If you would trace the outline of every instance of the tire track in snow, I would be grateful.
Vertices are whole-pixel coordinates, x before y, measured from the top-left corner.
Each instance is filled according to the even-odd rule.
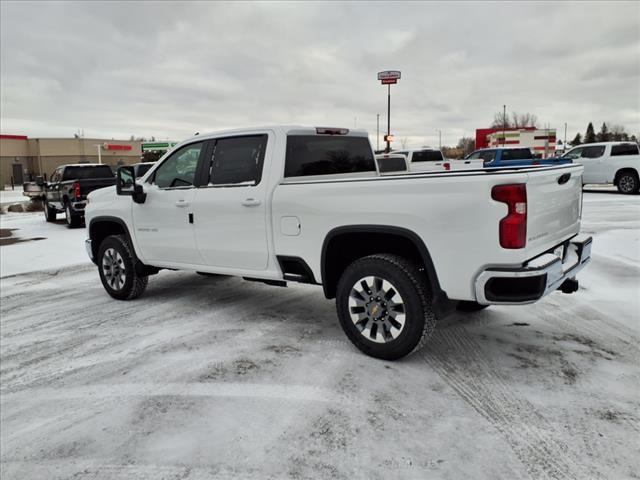
[[[476,342],[463,326],[453,326],[436,333],[421,356],[459,396],[501,433],[532,478],[570,479],[593,478],[603,478],[596,472],[586,472],[576,456],[570,450],[568,445],[557,439],[559,435],[555,427],[540,414],[532,403],[515,395],[507,380],[499,372],[499,367],[490,360],[482,351],[480,344]]]

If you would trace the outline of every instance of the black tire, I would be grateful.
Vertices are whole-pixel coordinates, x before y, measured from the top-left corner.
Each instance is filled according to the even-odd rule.
[[[344,271],[338,283],[336,301],[337,313],[342,327],[347,336],[356,347],[369,356],[387,360],[396,360],[420,349],[430,337],[438,320],[432,308],[432,298],[427,280],[414,263],[400,256],[389,254],[376,254],[356,260]],[[392,313],[386,316],[388,310],[382,310],[382,315],[375,320],[371,318],[381,311],[378,307],[392,310],[396,307],[377,304],[371,307],[375,300],[370,301],[368,306],[350,306],[350,302],[357,302],[353,294],[362,283],[358,281],[367,277],[385,280],[392,287],[387,291],[388,295],[392,290],[398,294],[403,306],[404,322],[396,337],[392,338],[387,322],[396,322],[400,317],[393,318]],[[352,320],[352,316],[365,315],[369,317],[361,321]],[[381,296],[375,298],[397,298],[385,295],[382,285],[379,289]],[[378,334],[388,337],[384,340],[372,341],[372,335],[378,338]],[[362,309],[366,311],[355,313],[354,309]],[[377,323],[374,334],[373,323]],[[375,299],[371,297],[363,301]],[[366,293],[363,286],[362,294]],[[366,321],[366,325],[361,324]]]
[[[69,228],[76,228],[82,226],[82,217],[73,211],[69,202],[65,203],[65,217],[67,224]]]
[[[45,199],[43,202],[43,207],[45,219],[48,222],[55,222],[57,218],[57,210],[49,205],[47,201]]]
[[[456,307],[458,311],[465,312],[475,312],[483,310],[489,306],[487,305],[482,305],[476,302],[472,301],[460,301]]]
[[[147,287],[148,281],[148,276],[141,276],[137,274],[135,267],[136,260],[131,247],[128,243],[124,235],[113,235],[106,238],[100,245],[97,260],[100,278],[105,289],[110,296],[119,300],[131,300],[137,298],[143,294]],[[115,273],[123,273],[116,279],[108,274],[109,270]],[[114,267],[117,262],[119,270]],[[116,260],[115,263],[110,259]],[[121,261],[115,259],[119,258]]]
[[[616,181],[616,186],[619,192],[625,194],[634,194],[638,192],[640,188],[640,182],[637,173],[630,171],[624,171],[617,176]]]

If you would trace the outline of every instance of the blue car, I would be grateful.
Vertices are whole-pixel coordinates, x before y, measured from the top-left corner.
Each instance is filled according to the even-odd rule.
[[[568,158],[556,158],[552,157],[544,159],[534,157],[534,156],[529,148],[487,148],[474,151],[465,158],[465,160],[483,160],[483,168],[527,166],[546,165],[544,166],[572,163],[572,160]]]

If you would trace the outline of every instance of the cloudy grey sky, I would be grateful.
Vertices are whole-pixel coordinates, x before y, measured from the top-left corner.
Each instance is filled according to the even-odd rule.
[[[487,126],[504,103],[510,111],[536,113],[540,124],[558,128],[560,138],[566,121],[571,138],[592,120],[598,129],[603,121],[624,125],[630,133],[640,133],[640,2],[512,3],[501,2],[431,3],[372,2],[326,3],[126,2],[17,3],[1,2],[1,133],[35,136],[69,136],[81,128],[87,137],[128,138],[131,134],[181,140],[195,133],[230,127],[282,123],[366,128],[375,137],[377,112],[381,114],[381,125],[386,123],[386,89],[375,79],[378,70],[401,69],[403,78],[392,89],[392,132],[412,145],[437,144],[437,128],[443,131],[443,144],[455,144],[461,135],[474,135],[475,128]]]

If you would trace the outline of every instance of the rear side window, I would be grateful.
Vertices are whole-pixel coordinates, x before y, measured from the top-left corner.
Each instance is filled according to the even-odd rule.
[[[246,136],[227,138],[217,140],[214,149],[210,169],[208,185],[227,185],[248,184],[257,185],[261,180],[265,152],[268,135]]]
[[[622,144],[620,145],[613,145],[612,147],[611,156],[639,155],[638,144]]]
[[[436,150],[425,150],[421,151],[414,151],[412,158],[412,162],[443,161],[444,160],[441,152]]]
[[[368,138],[364,137],[305,135],[293,135],[287,137],[287,146],[285,164],[285,177],[337,174],[376,171],[375,161]]]
[[[584,147],[581,154],[581,158],[597,158],[601,157],[604,153],[605,149],[605,146],[586,146],[588,147]]]
[[[107,178],[115,176],[109,165],[102,165],[100,166],[88,166],[66,167],[63,174],[63,180],[76,180],[100,178]]]
[[[502,151],[502,160],[508,161],[511,160],[515,160],[532,159],[532,154],[529,149],[507,149]]]

